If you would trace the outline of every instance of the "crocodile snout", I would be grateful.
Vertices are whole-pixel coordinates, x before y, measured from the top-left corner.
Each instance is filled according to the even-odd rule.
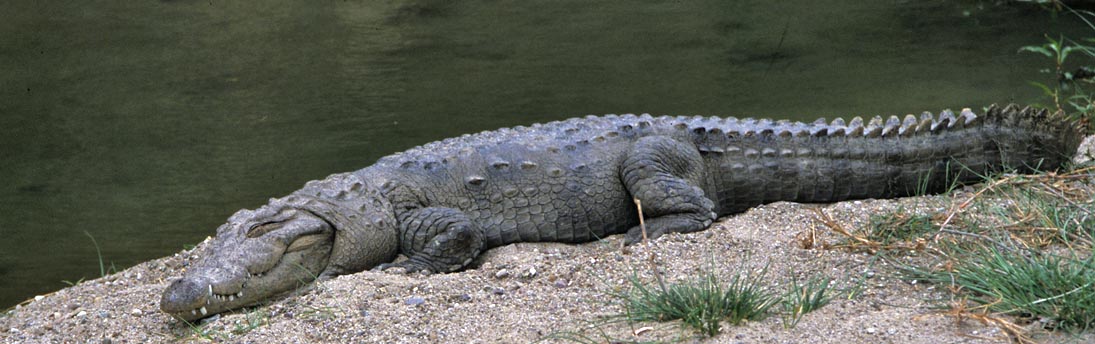
[[[162,297],[160,304],[161,310],[168,313],[177,313],[189,311],[201,308],[207,303],[207,297],[209,293],[209,284],[199,282],[189,278],[184,278],[175,281],[167,288]]]

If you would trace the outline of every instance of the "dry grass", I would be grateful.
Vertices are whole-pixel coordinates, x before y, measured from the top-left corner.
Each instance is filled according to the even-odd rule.
[[[962,321],[971,319],[995,326],[1017,343],[1032,343],[1029,329],[1016,324],[1017,318],[1028,317],[1041,319],[1047,330],[1085,331],[1095,325],[1095,294],[1082,292],[1095,284],[1095,269],[1092,256],[1095,231],[1095,195],[1095,167],[1088,167],[1061,174],[1009,175],[983,183],[975,192],[955,196],[955,202],[947,211],[928,214],[916,214],[900,209],[892,213],[873,216],[870,225],[858,230],[850,230],[823,211],[815,209],[816,221],[843,240],[833,243],[819,242],[819,235],[813,231],[800,233],[799,246],[846,250],[877,255],[898,266],[909,278],[946,286],[953,296],[943,315]],[[915,253],[915,259],[899,262],[893,255]]]

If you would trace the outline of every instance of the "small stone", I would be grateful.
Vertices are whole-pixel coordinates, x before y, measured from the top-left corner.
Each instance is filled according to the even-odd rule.
[[[216,322],[221,316],[221,314],[215,314],[215,315],[205,318],[200,321],[201,324],[205,324],[212,323]]]
[[[562,279],[559,279],[555,281],[553,285],[557,288],[564,288],[568,286],[568,282],[567,281]]]
[[[45,296],[41,295],[36,295],[34,298],[35,301],[39,301],[45,298]]]
[[[503,295],[505,294],[505,290],[501,288],[492,288],[491,292],[495,295]]]
[[[425,303],[425,302],[424,298],[418,297],[411,297],[406,300],[404,304],[414,306],[420,305]]]
[[[143,314],[143,312],[142,310],[138,308],[133,308],[130,313],[135,316],[139,316]]]
[[[501,279],[506,278],[510,276],[510,273],[505,269],[501,269],[495,273],[495,278]]]
[[[533,267],[529,269],[529,270],[522,274],[522,277],[525,278],[530,278],[534,277],[537,273],[537,271],[535,267]]]
[[[82,310],[76,314],[76,317],[83,317],[87,315],[87,312]]]
[[[875,334],[877,331],[878,330],[874,327],[870,327],[866,329],[866,332],[869,334]]]
[[[10,328],[9,331],[11,333],[19,333],[20,331],[19,329],[12,327],[14,328]]]

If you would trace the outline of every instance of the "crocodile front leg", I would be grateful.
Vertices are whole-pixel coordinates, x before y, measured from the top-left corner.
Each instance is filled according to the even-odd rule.
[[[484,244],[482,231],[474,225],[464,213],[453,208],[435,207],[410,209],[398,215],[401,228],[401,249],[408,259],[404,261],[379,265],[377,269],[401,268],[408,273],[423,271],[434,273],[455,271],[467,265],[482,252]]]
[[[706,196],[699,186],[704,177],[704,164],[700,154],[696,147],[664,136],[650,136],[638,140],[629,152],[621,169],[621,177],[630,194],[641,202],[646,223],[647,237],[653,239],[670,232],[691,232],[705,229],[717,218],[714,202]],[[626,237],[626,244],[632,244],[642,240],[643,236],[641,228],[637,226],[628,230]]]

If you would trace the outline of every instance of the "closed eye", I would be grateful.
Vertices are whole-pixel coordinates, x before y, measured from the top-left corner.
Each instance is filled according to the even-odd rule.
[[[258,224],[251,227],[246,233],[246,237],[250,238],[254,238],[259,237],[277,229],[282,222],[268,222],[266,223]]]

